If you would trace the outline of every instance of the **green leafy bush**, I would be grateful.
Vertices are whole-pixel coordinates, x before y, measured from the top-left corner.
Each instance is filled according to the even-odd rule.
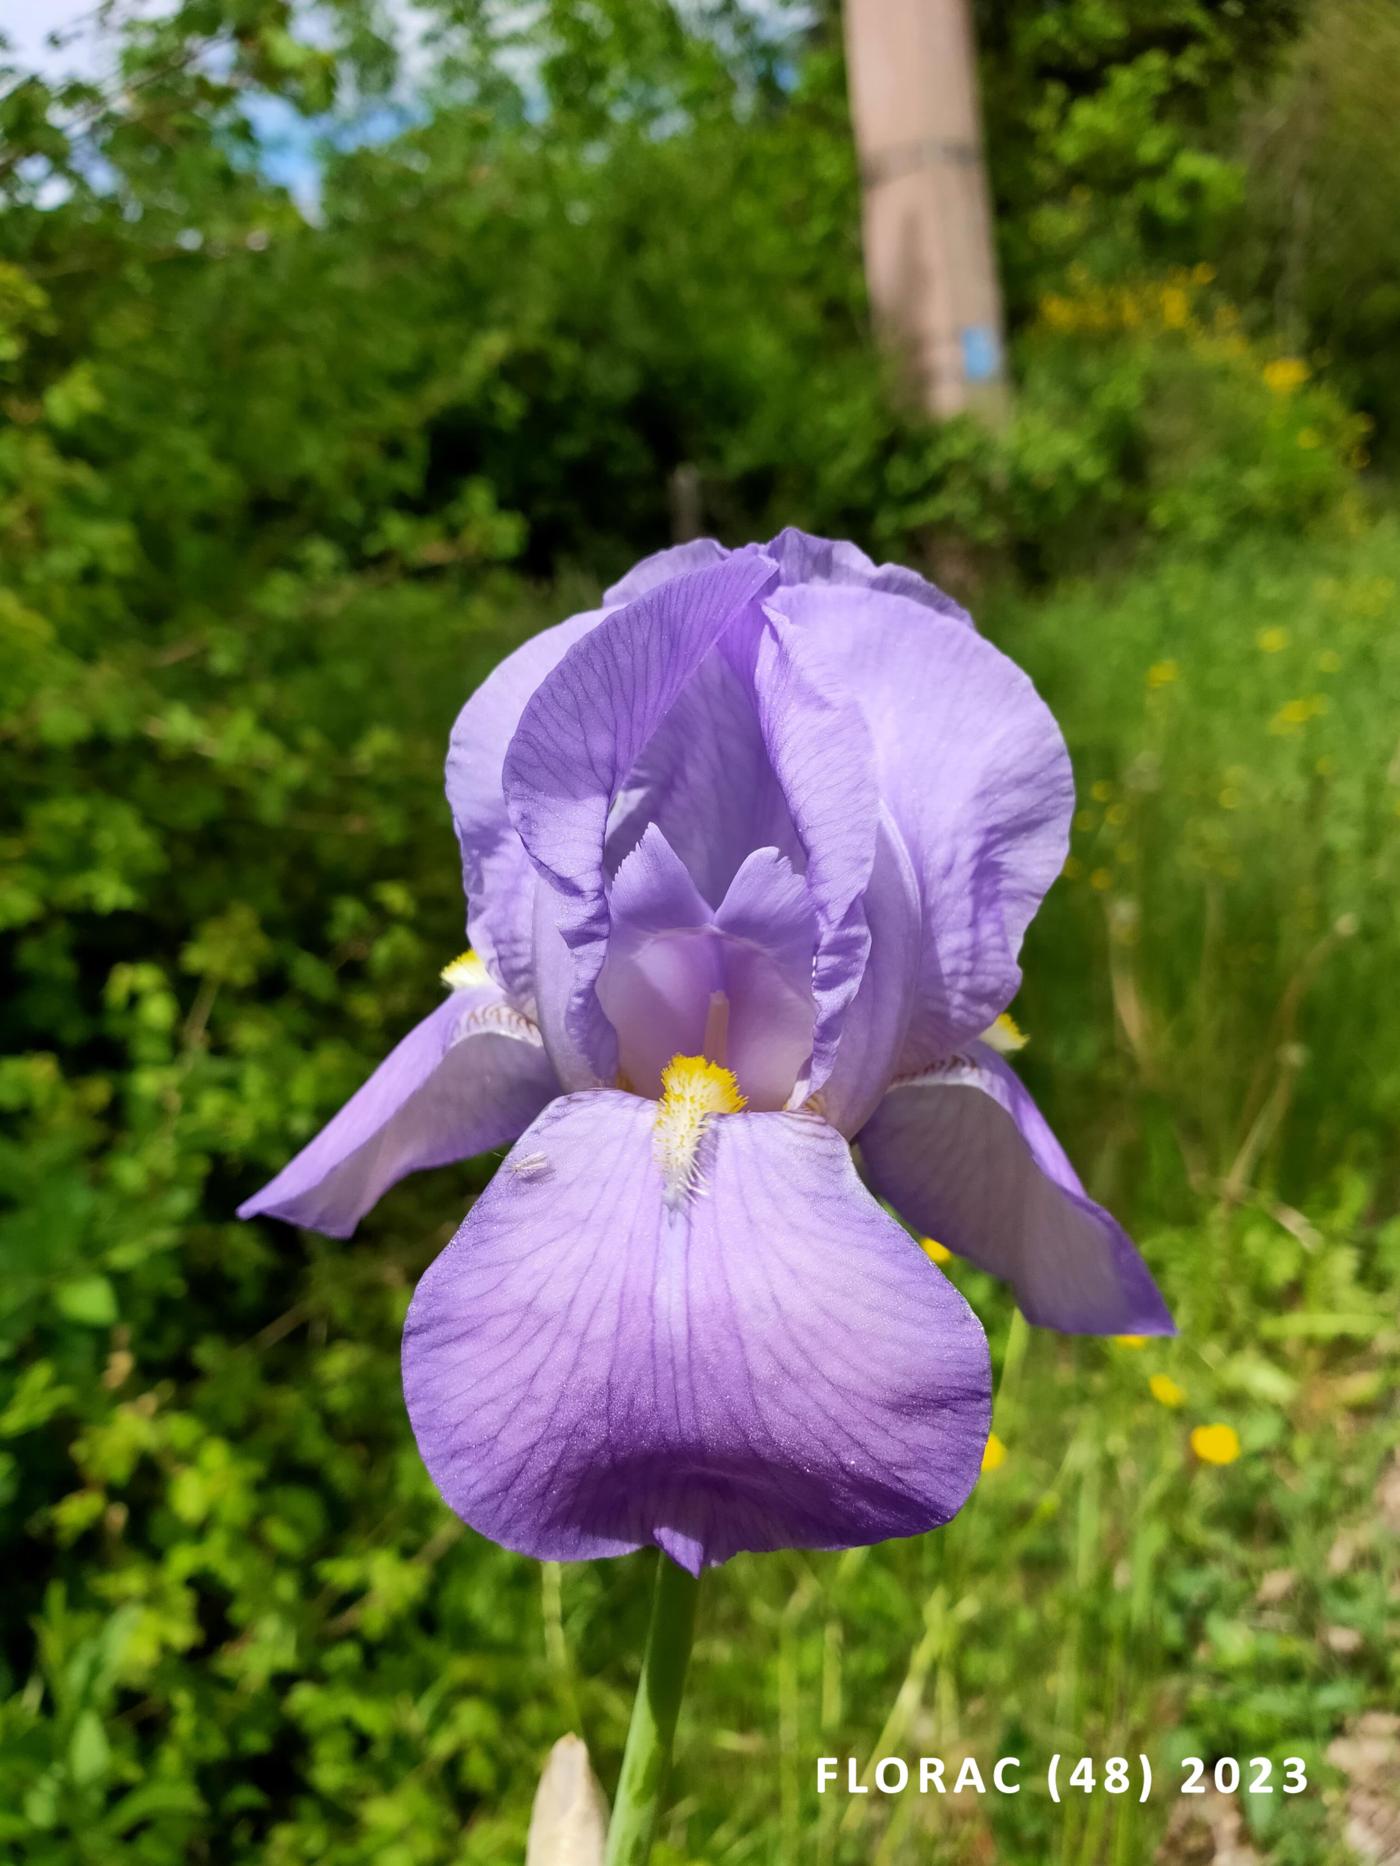
[[[1307,30],[1291,53],[1279,82],[1254,103],[1243,124],[1241,144],[1246,166],[1245,214],[1237,241],[1225,257],[1233,290],[1262,305],[1295,344],[1322,355],[1344,393],[1376,418],[1379,443],[1389,452],[1400,434],[1400,405],[1392,359],[1400,333],[1400,259],[1391,204],[1400,181],[1400,141],[1394,133],[1394,101],[1400,81],[1400,18],[1386,0],[1342,0],[1311,12]]]

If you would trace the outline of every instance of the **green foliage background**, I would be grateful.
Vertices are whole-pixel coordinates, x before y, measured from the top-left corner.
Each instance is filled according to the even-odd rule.
[[[1192,1857],[1172,1799],[945,1803],[815,1797],[815,1755],[1097,1753],[1305,1756],[1314,1788],[1300,1801],[1244,1799],[1250,1846],[1287,1866],[1342,1860],[1357,1790],[1327,1751],[1396,1695],[1397,882],[1400,865],[1400,540],[1392,484],[1396,245],[1384,181],[1400,162],[1386,73],[1398,47],[1388,6],[1107,0],[979,6],[987,123],[1020,394],[1006,432],[917,423],[870,347],[860,273],[856,184],[834,14],[626,0],[435,4],[406,72],[372,0],[184,0],[157,16],[100,8],[96,77],[14,72],[0,106],[0,1021],[0,1536],[0,1856],[41,1865],[517,1861],[539,1759],[561,1729],[583,1727],[605,1780],[615,1770],[646,1609],[638,1563],[543,1571],[463,1531],[422,1474],[398,1397],[398,1332],[411,1287],[495,1164],[489,1159],[397,1188],[348,1246],[230,1216],[434,1000],[437,968],[461,946],[462,899],[439,773],[452,715],[500,654],[669,535],[671,475],[693,469],[708,526],[734,541],[793,521],[935,569],[1033,673],[1067,729],[1080,780],[1074,852],[1027,949],[1027,1074],[1089,1181],[1137,1230],[1183,1324],[1170,1348],[1031,1337],[992,1285],[954,1266],[993,1338],[1005,1459],[947,1535],[837,1558],[742,1559],[709,1580],[666,1862],[1120,1861]],[[1200,1464],[1188,1430],[1218,1420],[1241,1433],[1237,1464]]]

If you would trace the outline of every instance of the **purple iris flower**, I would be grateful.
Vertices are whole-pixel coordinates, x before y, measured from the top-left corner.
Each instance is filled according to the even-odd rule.
[[[244,1208],[344,1236],[385,1188],[409,1171],[516,1143],[416,1292],[403,1339],[405,1396],[423,1458],[449,1506],[483,1534],[537,1558],[592,1558],[656,1544],[694,1573],[741,1550],[849,1546],[923,1531],[952,1517],[975,1485],[990,1419],[990,1365],[983,1331],[959,1293],[881,1205],[1011,1284],[1028,1319],[1063,1331],[1151,1334],[1173,1326],[1148,1271],[1122,1229],[1091,1200],[1013,1071],[984,1038],[1018,989],[1021,936],[1065,857],[1073,784],[1061,733],[1033,687],[950,599],[914,574],[789,529],[762,548],[693,543],[646,559],[593,610],[539,634],[507,659],[465,705],[452,735],[446,786],[463,854],[472,952],[444,974],[450,994],[294,1161]]]

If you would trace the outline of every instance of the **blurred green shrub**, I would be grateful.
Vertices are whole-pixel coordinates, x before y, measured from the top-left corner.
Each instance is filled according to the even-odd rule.
[[[1392,206],[1400,189],[1400,137],[1395,133],[1396,99],[1400,92],[1400,13],[1386,0],[1336,0],[1310,10],[1307,30],[1288,58],[1281,78],[1257,99],[1242,123],[1246,186],[1238,239],[1224,256],[1232,289],[1261,307],[1291,341],[1326,358],[1328,371],[1348,397],[1374,414],[1379,442],[1392,452],[1400,438],[1400,390],[1393,362],[1400,339],[1400,239]]]
[[[1001,433],[961,419],[931,430],[867,428],[868,457],[856,483],[875,489],[871,514],[853,512],[846,489],[830,487],[834,518],[847,518],[889,554],[942,559],[951,549],[981,557],[985,570],[1007,562],[1034,576],[1066,574],[1104,563],[1147,541],[1162,539],[1213,551],[1246,527],[1284,531],[1357,523],[1357,477],[1369,428],[1302,359],[1279,354],[1277,344],[1250,337],[1239,312],[1212,289],[1213,268],[1205,266],[1103,286],[1074,269],[1061,290],[1047,294],[1017,349],[1020,372],[1015,408]]]
[[[1249,4],[1208,4],[1201,0],[1066,0],[1049,7],[1040,0],[974,0],[988,147],[1009,308],[1017,327],[1035,316],[1038,300],[1077,264],[1102,283],[1216,256],[1237,237],[1246,184],[1239,140],[1240,112],[1268,90],[1272,75],[1310,16],[1325,21],[1333,9],[1303,0],[1250,0]]]

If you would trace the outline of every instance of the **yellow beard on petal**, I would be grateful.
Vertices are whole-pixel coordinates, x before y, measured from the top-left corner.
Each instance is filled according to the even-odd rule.
[[[653,1153],[662,1174],[667,1205],[674,1206],[696,1189],[699,1179],[699,1149],[711,1116],[738,1113],[747,1105],[733,1072],[700,1056],[674,1056],[664,1069],[661,1078],[663,1092],[655,1119]]]
[[[476,953],[468,949],[443,968],[440,974],[441,982],[453,990],[457,990],[482,986],[489,982],[489,975],[484,963]]]
[[[990,1027],[982,1033],[981,1040],[1002,1055],[1014,1054],[1026,1046],[1028,1038],[1021,1030],[1010,1013],[1002,1013]]]

